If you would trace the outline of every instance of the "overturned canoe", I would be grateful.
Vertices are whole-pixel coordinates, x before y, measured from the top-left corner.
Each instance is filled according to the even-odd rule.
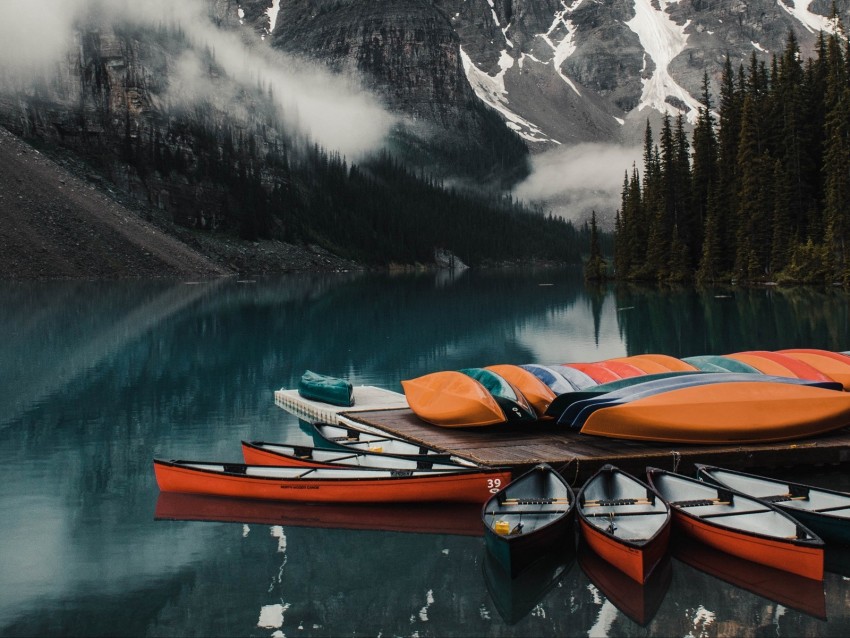
[[[628,363],[641,369],[647,374],[661,373],[667,371],[676,371],[680,372],[697,370],[694,366],[677,358],[668,355],[658,354],[641,354],[621,358],[613,359],[615,361],[620,361]]]
[[[571,362],[569,363],[561,364],[563,367],[575,369],[591,378],[595,384],[607,383],[624,378],[610,368],[594,363]]]
[[[482,517],[486,547],[507,573],[514,577],[547,553],[567,547],[574,548],[574,521],[575,501],[573,491],[563,477],[547,464],[540,464],[504,487],[486,501],[482,510]]]
[[[586,544],[597,554],[638,583],[645,582],[667,551],[670,536],[671,514],[669,506],[647,484],[607,463],[586,482],[577,496],[577,511],[581,535]]]
[[[694,366],[696,368],[705,372],[730,372],[760,374],[759,370],[743,362],[727,357],[715,355],[700,355],[682,358],[682,361]]]
[[[622,379],[626,379],[646,375],[645,371],[628,362],[612,360],[604,360],[596,362],[594,364],[610,370]]]
[[[579,401],[598,398],[607,393],[649,382],[683,375],[701,373],[697,372],[670,372],[644,375],[639,377],[631,377],[591,387],[584,390],[561,394],[554,399],[547,410],[547,415],[560,419],[569,406]]]
[[[490,369],[480,368],[466,368],[458,371],[478,381],[493,397],[502,410],[508,422],[533,422],[538,420],[537,414],[520,391],[512,384],[500,375]]]
[[[332,405],[349,407],[354,405],[352,385],[347,380],[320,374],[307,370],[302,376],[299,382],[298,389],[299,395],[307,399],[327,403]]]
[[[558,366],[549,366],[538,364],[523,364],[520,367],[528,371],[549,387],[555,395],[574,391],[580,387],[584,387],[595,384],[588,376],[586,379],[586,385],[584,385],[584,380],[579,380],[578,384],[568,378]]]
[[[168,461],[154,459],[154,466],[157,482],[161,491],[286,501],[353,503],[456,502],[480,503],[511,481],[511,472],[505,469],[459,468],[452,470],[405,470],[350,468],[294,468],[210,462]]]
[[[694,386],[725,384],[740,382],[759,383],[783,383],[791,385],[802,385],[824,387],[836,390],[840,389],[840,384],[833,382],[826,382],[803,380],[792,377],[778,377],[766,375],[752,375],[736,373],[715,373],[711,374],[699,373],[679,373],[672,376],[627,386],[600,396],[586,398],[575,402],[568,406],[559,419],[559,423],[578,428],[582,427],[592,413],[602,408],[621,405],[672,391]]]
[[[599,406],[582,419],[581,433],[615,438],[676,443],[702,444],[753,443],[791,440],[826,433],[850,425],[850,397],[846,393],[815,387],[785,383],[762,381],[707,384],[680,388],[624,403]]]
[[[557,396],[551,388],[531,372],[519,366],[506,364],[488,366],[483,369],[494,372],[511,384],[527,401],[537,416],[543,416],[550,404]]]
[[[248,465],[266,465],[292,467],[357,467],[395,469],[442,469],[447,470],[456,469],[460,466],[467,467],[478,467],[476,463],[454,456],[445,461],[436,461],[432,459],[388,454],[380,452],[360,452],[351,450],[327,449],[281,443],[272,443],[260,441],[241,441],[244,462]]]
[[[478,427],[503,423],[508,419],[494,397],[480,382],[468,375],[455,371],[441,371],[401,382],[406,397],[411,410],[422,420],[441,427]]]
[[[747,351],[728,354],[727,357],[743,362],[756,368],[763,374],[817,380],[832,380],[811,366],[787,356],[769,351]]]
[[[679,531],[716,549],[739,557],[815,580],[823,580],[824,544],[820,538],[793,518],[775,507],[735,491],[705,483],[697,479],[651,467],[647,469],[648,482],[672,508],[674,525]]]
[[[850,494],[843,492],[792,482],[696,463],[697,478],[710,483],[738,491],[752,497],[772,504],[798,520],[825,540],[845,544],[850,542]]]
[[[829,377],[841,383],[845,390],[850,390],[850,358],[843,354],[819,349],[786,349],[778,352],[807,363]]]

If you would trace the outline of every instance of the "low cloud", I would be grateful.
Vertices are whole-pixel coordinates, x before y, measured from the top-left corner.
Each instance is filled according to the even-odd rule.
[[[362,89],[356,78],[332,73],[319,64],[297,59],[272,49],[252,32],[248,34],[219,29],[210,19],[209,6],[201,0],[38,0],[6,0],[2,5],[5,14],[0,22],[0,78],[16,87],[41,73],[51,73],[74,59],[75,28],[94,19],[105,25],[131,23],[157,28],[165,25],[182,33],[191,46],[174,64],[167,94],[159,97],[167,104],[207,103],[239,116],[246,106],[240,103],[243,94],[263,86],[274,98],[276,108],[286,124],[297,129],[324,147],[353,158],[380,147],[396,120],[373,95]],[[226,78],[213,81],[203,60],[208,51],[213,53],[216,65],[224,71]]]
[[[611,144],[586,143],[566,148],[561,147],[532,157],[532,171],[528,178],[515,187],[514,195],[520,199],[541,205],[549,212],[576,222],[583,222],[595,210],[600,223],[606,227],[613,227],[614,213],[621,207],[621,197],[624,175],[631,172],[633,163],[642,163],[642,150],[639,146],[627,147]]]

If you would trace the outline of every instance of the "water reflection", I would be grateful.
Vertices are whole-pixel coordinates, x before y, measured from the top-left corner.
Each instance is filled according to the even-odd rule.
[[[0,635],[245,635],[300,634],[571,636],[604,629],[610,635],[696,635],[695,627],[730,630],[738,620],[756,618],[767,629],[780,627],[783,635],[843,635],[850,626],[850,614],[844,606],[850,590],[838,560],[825,581],[828,622],[721,581],[675,560],[671,587],[645,629],[615,606],[581,569],[567,570],[525,615],[509,625],[483,580],[483,540],[472,533],[477,518],[406,515],[380,522],[354,511],[354,522],[370,519],[374,526],[361,530],[324,512],[256,512],[228,517],[204,508],[159,504],[151,460],[155,457],[241,461],[240,439],[309,443],[296,418],[274,406],[273,390],[294,386],[306,368],[398,391],[400,380],[439,370],[507,363],[590,361],[646,351],[681,355],[801,346],[848,350],[846,297],[836,291],[730,290],[723,295],[610,287],[587,292],[578,272],[470,273],[441,279],[429,273],[398,276],[355,274],[282,277],[243,284],[227,279],[192,284],[177,281],[3,283],[0,292],[0,462],[4,475],[0,512]],[[819,479],[828,488],[847,480],[841,472],[824,472]],[[400,520],[424,533],[391,531]],[[157,512],[169,512],[169,521],[154,521]]]

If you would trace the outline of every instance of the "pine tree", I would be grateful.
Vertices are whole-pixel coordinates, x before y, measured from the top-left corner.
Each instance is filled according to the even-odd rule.
[[[590,226],[590,252],[588,260],[585,265],[585,279],[589,281],[604,281],[607,277],[607,264],[603,257],[599,241],[599,237],[597,225],[596,212],[592,211]]]
[[[709,195],[717,186],[718,173],[717,156],[717,139],[715,131],[715,120],[711,110],[711,100],[708,74],[704,73],[703,82],[702,103],[698,111],[698,116],[693,135],[693,163],[691,180],[692,208],[693,213],[692,224],[695,234],[690,249],[694,265],[700,263],[703,255],[703,234],[707,224]]]

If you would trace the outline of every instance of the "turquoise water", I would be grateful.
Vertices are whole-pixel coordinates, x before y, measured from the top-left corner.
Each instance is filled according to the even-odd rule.
[[[717,635],[844,636],[850,628],[850,559],[836,552],[822,588],[708,559],[729,573],[714,576],[673,557],[650,586],[634,592],[583,556],[551,563],[519,582],[507,581],[491,569],[478,531],[477,508],[438,510],[274,506],[237,509],[240,504],[160,501],[151,465],[152,457],[240,461],[240,438],[310,443],[296,418],[274,406],[273,390],[294,387],[305,369],[399,391],[400,380],[439,370],[507,363],[587,361],[648,352],[685,356],[792,347],[850,350],[847,295],[836,290],[723,288],[702,292],[638,287],[586,289],[577,272],[542,271],[515,273],[289,276],[258,280],[0,283],[0,491],[0,636],[710,636]],[[810,481],[850,490],[850,479],[837,469],[804,475]],[[750,579],[748,586],[731,584],[742,572]],[[160,517],[214,520],[156,520]]]

